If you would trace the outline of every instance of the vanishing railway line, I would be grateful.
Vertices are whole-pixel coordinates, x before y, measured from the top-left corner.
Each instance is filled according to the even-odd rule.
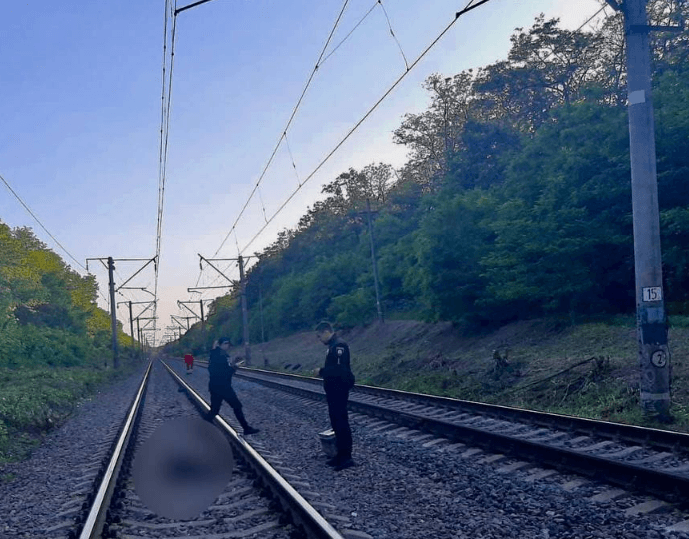
[[[81,510],[76,518],[76,526],[68,532],[68,537],[90,538],[95,537],[113,538],[160,537],[214,537],[228,539],[235,537],[286,538],[300,537],[311,538],[339,538],[343,537],[308,503],[304,500],[274,468],[221,418],[216,419],[216,423],[228,439],[238,462],[231,479],[218,499],[209,508],[196,518],[177,521],[160,517],[146,507],[138,498],[131,475],[132,464],[140,438],[144,438],[163,422],[172,418],[198,416],[198,409],[207,412],[208,405],[201,396],[163,363],[149,365],[133,403],[119,432],[110,445],[111,451],[96,475],[92,490],[86,494]],[[48,531],[66,530],[64,526],[59,525]]]
[[[462,443],[557,469],[596,478],[624,488],[649,493],[666,501],[685,503],[689,502],[689,435],[680,433],[553,414],[367,386],[357,385],[350,394],[349,409],[409,428],[444,437],[456,443]],[[312,399],[325,400],[321,381],[310,377],[252,369],[241,369],[237,376]]]
[[[161,518],[139,500],[128,470],[138,444],[162,424],[179,417],[197,417],[209,379],[202,367],[185,376],[182,362],[153,363],[147,390],[129,383],[127,393],[141,395],[142,412],[125,411],[126,397],[99,417],[104,429],[81,438],[91,445],[75,449],[84,427],[65,436],[65,450],[74,463],[60,475],[59,482],[69,482],[42,525],[13,517],[11,528],[0,529],[2,537],[188,537],[279,539],[298,536],[358,539],[437,537],[450,539],[526,537],[675,539],[689,537],[689,522],[684,510],[686,501],[687,443],[684,435],[381,389],[357,385],[350,400],[356,466],[338,473],[327,467],[316,435],[328,424],[320,380],[253,369],[240,369],[234,382],[248,419],[262,430],[246,440],[227,431],[238,464],[222,494],[194,519],[180,520]],[[37,508],[47,503],[51,485],[42,493],[27,487],[13,504],[18,514],[22,506]],[[111,463],[112,447],[128,445],[119,426],[124,415],[134,428],[128,455],[123,453],[122,464]],[[237,423],[226,404],[215,426],[224,429]],[[648,478],[657,471],[666,482],[663,489],[654,486]],[[308,521],[320,521],[326,531],[316,531]],[[259,462],[268,462],[273,470],[265,475]],[[27,486],[36,485],[36,475],[24,477]],[[290,498],[309,502],[295,508]],[[103,417],[121,418],[104,425]],[[558,448],[569,458],[556,457]],[[64,456],[52,462],[67,462]],[[652,499],[645,494],[658,491]]]

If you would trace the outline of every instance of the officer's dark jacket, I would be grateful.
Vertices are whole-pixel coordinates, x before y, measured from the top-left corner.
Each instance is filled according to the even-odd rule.
[[[229,356],[225,351],[220,348],[216,348],[211,350],[208,369],[210,380],[210,385],[225,385],[230,383],[232,377],[236,371],[236,369],[228,364]]]
[[[328,343],[328,350],[324,367],[319,370],[320,377],[323,377],[325,383],[336,384],[342,384],[350,388],[354,385],[355,380],[350,365],[350,354],[348,345],[338,337],[334,336]]]

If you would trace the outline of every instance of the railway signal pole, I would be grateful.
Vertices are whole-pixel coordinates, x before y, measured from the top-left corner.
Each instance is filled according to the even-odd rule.
[[[668,343],[668,329],[662,282],[662,271],[653,107],[651,89],[651,66],[649,32],[655,30],[678,30],[678,27],[656,27],[648,25],[647,0],[625,0],[623,4],[615,0],[605,0],[610,6],[624,14],[627,51],[628,106],[630,147],[636,297],[640,371],[640,401],[644,411],[663,420],[669,420],[670,394],[670,353]]]

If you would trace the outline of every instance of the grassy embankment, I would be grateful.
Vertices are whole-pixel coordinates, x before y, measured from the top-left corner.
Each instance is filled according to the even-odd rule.
[[[410,321],[388,321],[383,327],[378,324],[341,333],[352,349],[352,364],[359,383],[598,419],[689,432],[689,390],[685,382],[689,377],[689,341],[686,337],[689,321],[688,317],[670,317],[670,346],[672,357],[672,407],[673,423],[665,426],[643,416],[639,404],[637,344],[634,318],[630,316],[575,324],[562,320],[543,320],[518,322],[484,335],[462,335],[449,324],[426,324]],[[297,372],[309,374],[322,363],[325,351],[310,332],[264,343],[262,353],[259,345],[254,346],[254,365],[261,366],[264,354],[274,369],[292,371],[284,365],[302,364]],[[503,357],[507,354],[507,364],[496,369],[495,350]]]
[[[380,358],[367,366],[364,376],[373,383],[385,372],[393,376],[382,385],[396,388],[497,404],[681,431],[689,432],[689,392],[685,382],[689,374],[689,366],[686,361],[689,345],[686,338],[687,319],[670,319],[673,324],[669,334],[672,358],[672,424],[663,425],[644,416],[639,405],[639,384],[638,351],[634,319],[630,317],[564,327],[557,323],[537,323],[521,335],[512,337],[513,344],[507,344],[496,334],[477,339],[466,348],[447,358],[432,361],[419,372],[413,362],[411,368],[404,368],[404,361],[392,361],[390,356]],[[493,353],[496,348],[501,356],[508,355],[508,364],[497,368]]]
[[[411,321],[389,321],[382,326],[376,324],[342,333],[352,349],[353,368],[360,383],[493,403],[689,432],[689,390],[685,382],[689,376],[689,341],[686,337],[689,318],[671,317],[670,341],[673,370],[672,387],[674,424],[660,425],[644,417],[639,407],[637,349],[633,316],[605,321],[576,324],[543,320],[511,324],[491,333],[469,336],[460,334],[448,324],[427,324]],[[63,423],[81,400],[93,394],[100,388],[130,374],[137,364],[124,361],[121,371],[87,368],[60,368],[0,369],[0,463],[22,459],[51,430]],[[325,350],[310,331],[254,347],[254,365],[261,366],[263,354],[269,359],[272,368],[283,370],[285,365],[302,364],[298,372],[308,374],[322,363]],[[507,352],[507,365],[496,370],[495,349],[503,358]]]
[[[0,464],[23,459],[42,441],[46,434],[63,423],[73,412],[80,401],[94,394],[102,387],[128,376],[136,367],[132,361],[124,359],[119,370],[78,367],[65,368],[47,367],[0,369]]]

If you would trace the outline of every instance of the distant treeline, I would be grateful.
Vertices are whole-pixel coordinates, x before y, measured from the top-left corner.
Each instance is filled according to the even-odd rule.
[[[68,266],[61,258],[38,239],[29,228],[11,228],[0,221],[0,367],[89,366],[103,367],[104,361],[112,357],[110,315],[96,306],[97,285],[94,276],[82,277]],[[131,338],[122,332],[121,324],[118,323],[119,343],[131,346]]]
[[[594,33],[560,29],[557,21],[538,18],[530,29],[516,29],[507,59],[474,71],[469,70],[450,77],[434,74],[424,83],[432,104],[424,112],[406,114],[393,139],[408,148],[408,161],[399,172],[382,163],[344,172],[322,189],[328,197],[310,207],[294,229],[283,231],[249,271],[247,288],[252,343],[312,327],[325,317],[344,327],[370,322],[377,317],[366,209],[370,203],[384,311],[390,316],[452,321],[472,327],[546,315],[581,315],[634,312],[634,270],[623,20],[619,15],[609,19]],[[652,32],[653,78],[665,291],[670,312],[687,313],[689,294],[689,32]],[[183,341],[185,347],[200,350],[216,335],[226,334],[241,343],[241,311],[236,291],[214,302],[204,338],[198,323]],[[688,5],[658,0],[648,2],[653,24],[674,25],[688,17]]]

